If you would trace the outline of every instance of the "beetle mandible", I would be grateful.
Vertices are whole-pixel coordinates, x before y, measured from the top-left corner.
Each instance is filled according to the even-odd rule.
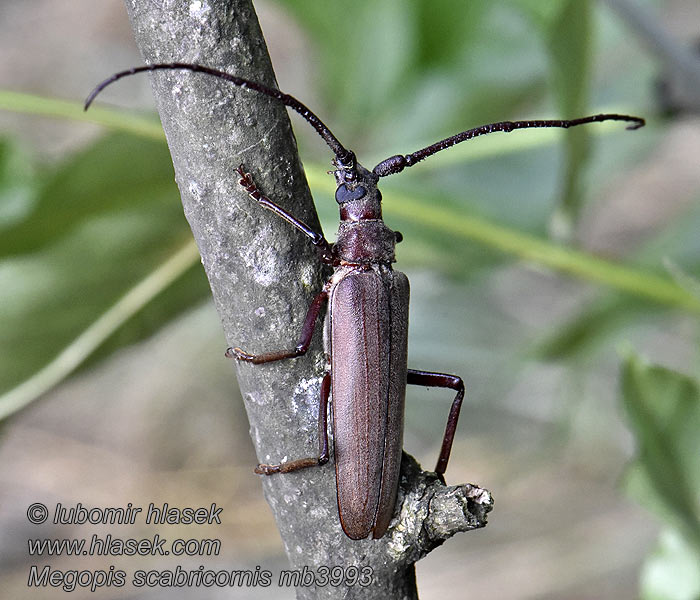
[[[351,539],[381,538],[387,530],[394,513],[401,461],[405,388],[407,384],[454,389],[455,393],[435,470],[443,482],[465,391],[462,379],[455,375],[407,369],[407,348],[409,285],[405,274],[392,270],[395,244],[401,241],[402,235],[389,229],[382,220],[379,178],[399,172],[436,153],[464,141],[496,131],[509,132],[517,129],[551,127],[564,128],[610,120],[631,122],[627,129],[637,129],[645,124],[642,118],[617,114],[601,114],[570,120],[503,121],[475,127],[444,139],[410,154],[389,156],[370,171],[357,162],[354,152],[345,148],[322,121],[300,101],[276,89],[205,66],[176,62],[141,66],[115,74],[95,87],[85,102],[85,110],[108,84],[135,73],[160,70],[185,70],[207,74],[273,98],[300,114],[318,133],[334,153],[332,161],[341,220],[335,244],[329,243],[321,232],[315,231],[261,193],[242,165],[238,167],[239,181],[251,198],[301,231],[318,250],[320,260],[333,267],[334,273],[314,299],[306,315],[298,343],[292,350],[253,354],[236,347],[227,349],[226,356],[257,365],[300,356],[307,352],[323,305],[328,302],[325,342],[330,361],[321,383],[319,410],[319,455],[278,464],[260,464],[254,471],[259,474],[287,473],[327,463],[330,457],[327,426],[327,402],[332,396],[334,456],[339,517],[343,530]]]

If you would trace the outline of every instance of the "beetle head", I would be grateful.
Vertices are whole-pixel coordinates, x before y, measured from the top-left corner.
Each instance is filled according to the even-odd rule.
[[[381,219],[381,194],[377,187],[378,177],[358,163],[354,163],[350,169],[346,168],[337,158],[332,161],[337,168],[333,171],[337,186],[335,198],[340,208],[340,216],[343,221],[356,221],[376,219]]]

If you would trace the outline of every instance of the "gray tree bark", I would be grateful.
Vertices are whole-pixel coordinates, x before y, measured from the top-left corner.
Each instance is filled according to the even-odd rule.
[[[276,101],[207,76],[185,72],[161,72],[153,75],[153,90],[174,163],[186,217],[192,227],[228,343],[255,352],[292,348],[296,343],[307,308],[329,274],[323,270],[309,241],[302,234],[252,201],[237,183],[236,167],[243,163],[265,194],[314,228],[320,228],[300,162],[286,109]],[[372,585],[298,587],[298,598],[416,598],[414,562],[457,532],[484,526],[493,501],[487,491],[472,485],[444,487],[432,473],[422,472],[412,457],[404,457],[396,520],[383,540],[351,541],[342,532],[338,521],[333,463],[299,472],[262,478],[263,488],[279,528],[292,568],[368,566],[372,569]],[[250,0],[210,1],[125,0],[137,41],[145,62],[196,62],[272,86],[276,84],[266,46]],[[261,463],[316,455],[319,391],[325,363],[319,326],[311,348],[305,357],[263,365],[239,364],[235,366],[250,423],[250,432]]]

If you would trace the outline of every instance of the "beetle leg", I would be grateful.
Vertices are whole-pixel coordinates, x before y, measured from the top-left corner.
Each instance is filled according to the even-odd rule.
[[[330,373],[327,373],[322,380],[321,386],[318,421],[319,451],[319,456],[315,458],[313,457],[304,458],[281,464],[274,465],[268,464],[259,464],[255,469],[256,474],[271,475],[277,473],[287,473],[314,466],[320,466],[328,462],[329,458],[329,446],[327,426],[327,411],[331,380]]]
[[[314,245],[318,249],[321,261],[328,264],[334,264],[335,260],[332,250],[332,246],[326,239],[322,233],[314,231],[307,225],[296,218],[284,209],[262,194],[254,182],[250,173],[245,172],[243,165],[241,165],[237,168],[237,172],[241,177],[239,183],[247,192],[249,196],[265,208],[271,211],[286,221],[299,230],[310,239]]]
[[[408,369],[407,374],[407,384],[429,387],[437,387],[454,389],[457,393],[452,404],[448,418],[440,454],[434,471],[444,480],[443,476],[446,470],[461,408],[462,401],[464,397],[465,390],[463,381],[460,377],[453,375],[421,371]]]
[[[228,348],[225,353],[226,357],[256,364],[261,364],[289,358],[294,358],[303,355],[307,352],[311,342],[321,308],[328,296],[327,285],[314,299],[306,315],[301,334],[298,343],[294,349],[290,351],[282,351],[258,354],[250,354],[237,347]]]

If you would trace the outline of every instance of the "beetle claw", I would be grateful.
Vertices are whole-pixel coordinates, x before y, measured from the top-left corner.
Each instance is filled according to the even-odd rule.
[[[227,358],[231,358],[248,362],[252,362],[255,358],[255,356],[248,353],[237,347],[233,347],[226,350],[225,355]]]
[[[254,469],[254,473],[261,475],[266,475],[268,476],[280,472],[280,465],[260,464]]]

